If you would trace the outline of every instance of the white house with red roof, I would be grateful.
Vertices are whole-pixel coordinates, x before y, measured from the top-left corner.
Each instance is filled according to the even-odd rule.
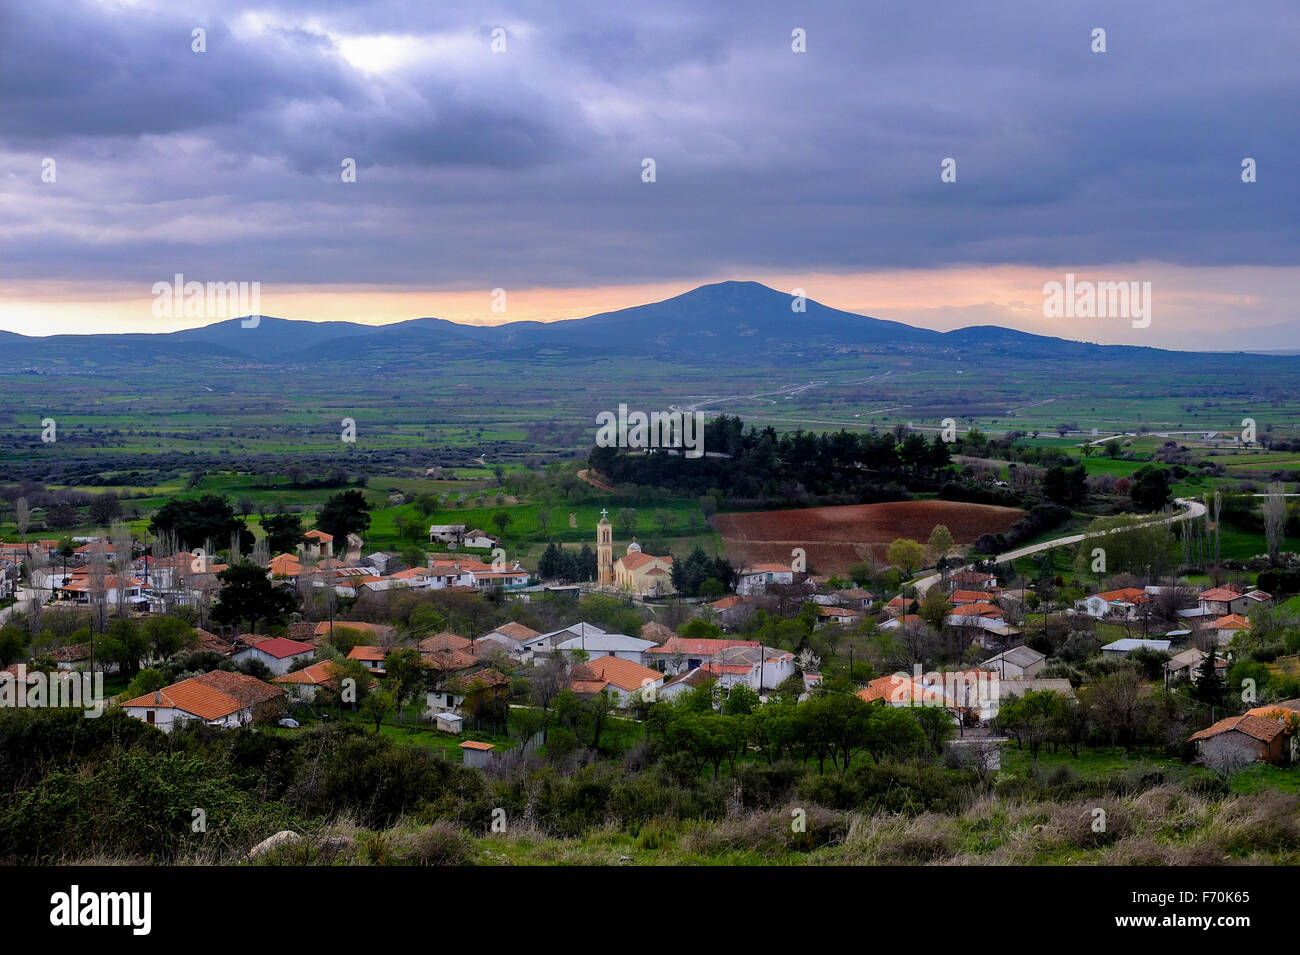
[[[236,662],[251,659],[261,660],[275,675],[282,675],[288,672],[298,660],[315,660],[317,647],[285,638],[270,638],[238,650],[230,657]]]
[[[735,647],[757,648],[761,645],[757,641],[713,638],[688,638],[674,635],[662,645],[648,649],[645,654],[648,665],[670,675],[677,675],[700,667],[712,661],[717,654]]]
[[[735,592],[742,595],[762,594],[768,586],[775,584],[792,584],[794,580],[794,572],[791,566],[779,563],[758,563],[744,568],[740,571]]]

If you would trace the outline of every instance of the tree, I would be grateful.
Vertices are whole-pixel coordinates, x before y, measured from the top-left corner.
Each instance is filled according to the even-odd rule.
[[[319,530],[329,534],[334,538],[336,551],[342,553],[347,547],[346,541],[349,534],[360,534],[370,526],[370,506],[361,490],[353,488],[331,496],[325,503],[317,518],[316,525]]]
[[[619,508],[615,515],[615,523],[624,536],[631,534],[635,528],[637,523],[637,512],[634,508]]]
[[[1080,464],[1074,467],[1055,466],[1047,469],[1043,477],[1043,492],[1050,500],[1059,505],[1070,506],[1081,504],[1087,499],[1086,465]]]
[[[224,624],[233,624],[247,620],[251,631],[260,619],[272,624],[280,623],[295,606],[294,598],[290,593],[272,584],[263,568],[250,564],[240,564],[220,572],[217,576],[222,585],[218,598],[218,604],[212,613],[213,619]]]
[[[25,545],[26,542],[26,534],[30,525],[31,514],[27,497],[23,496],[17,499],[16,506],[16,519],[17,527]]]
[[[1148,465],[1140,469],[1132,475],[1129,496],[1135,505],[1147,512],[1160,511],[1170,501],[1169,470]]]
[[[945,525],[939,523],[933,529],[929,538],[927,547],[929,559],[934,563],[947,556],[954,546],[955,542],[951,533]]]
[[[914,540],[899,538],[892,542],[887,551],[887,559],[893,565],[898,567],[904,579],[909,578],[917,568],[921,566],[925,558],[925,550],[921,544]]]
[[[109,491],[92,498],[89,507],[89,515],[92,522],[98,525],[108,525],[122,514],[122,507],[115,493]]]
[[[952,606],[940,586],[932,586],[927,589],[921,602],[919,614],[923,620],[937,631],[942,631],[948,617],[952,612]]]
[[[1211,644],[1198,669],[1192,692],[1193,699],[1210,706],[1222,706],[1227,693],[1227,683],[1218,673],[1216,648],[1211,639]]]
[[[1284,485],[1280,482],[1273,482],[1268,485],[1267,494],[1263,504],[1263,509],[1268,557],[1271,563],[1277,564],[1284,537],[1286,518],[1286,500],[1284,496]]]
[[[393,650],[389,653],[384,662],[385,671],[391,686],[396,688],[395,693],[401,718],[404,722],[405,706],[424,688],[426,675],[428,668],[417,649],[407,647]]]
[[[384,716],[397,704],[393,693],[385,690],[369,692],[360,703],[360,711],[367,719],[373,721],[375,726],[375,734],[379,733]]]
[[[239,534],[239,550],[246,553],[254,545],[254,536],[237,517],[226,496],[208,494],[194,500],[171,500],[154,515],[150,525],[151,532],[157,537],[167,534],[175,534],[179,546],[188,549],[200,547],[209,541],[227,541],[234,534]]]
[[[506,511],[497,511],[491,515],[491,522],[496,526],[499,535],[503,535],[513,520],[512,516]]]
[[[268,549],[272,555],[296,552],[297,546],[305,540],[301,518],[295,514],[283,513],[266,517],[261,523],[262,528],[266,535]]]
[[[1109,458],[1114,459],[1118,457],[1122,450],[1122,444],[1118,438],[1112,438],[1103,445],[1105,452]]]

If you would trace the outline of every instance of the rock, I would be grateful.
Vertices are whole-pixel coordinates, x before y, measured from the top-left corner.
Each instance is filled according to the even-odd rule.
[[[248,859],[251,861],[284,845],[300,842],[302,838],[298,833],[288,830],[282,830],[269,837],[256,845],[248,852]]]

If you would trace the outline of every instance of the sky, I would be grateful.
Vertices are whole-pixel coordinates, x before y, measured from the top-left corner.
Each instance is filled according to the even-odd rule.
[[[0,0],[0,329],[23,333],[167,331],[231,317],[155,314],[155,282],[259,282],[261,313],[285,318],[383,323],[430,315],[470,323],[569,318],[670,297],[711,280],[754,280],[844,309],[937,329],[987,323],[1090,340],[1186,348],[1300,348],[1300,183],[1291,168],[1300,131],[1300,8],[1292,0],[1047,3],[1014,0],[911,2],[486,2],[65,2]],[[1113,316],[1082,324],[1044,316],[1044,285],[1077,280],[1151,282],[1151,321],[1145,328]],[[941,180],[944,160],[955,159],[955,181]],[[1254,159],[1255,182],[1242,182],[1245,158]],[[1094,52],[1096,28],[1105,30],[1105,52]]]

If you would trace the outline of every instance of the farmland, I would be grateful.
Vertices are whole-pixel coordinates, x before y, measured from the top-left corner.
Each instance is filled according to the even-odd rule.
[[[890,543],[899,537],[926,540],[937,523],[947,526],[957,544],[966,546],[985,533],[1003,533],[1025,514],[1020,509],[936,500],[912,501],[716,515],[712,522],[723,538],[726,554],[733,563],[789,562],[792,548],[805,548],[810,571],[821,573],[844,573],[850,564],[871,556],[882,560]]]

